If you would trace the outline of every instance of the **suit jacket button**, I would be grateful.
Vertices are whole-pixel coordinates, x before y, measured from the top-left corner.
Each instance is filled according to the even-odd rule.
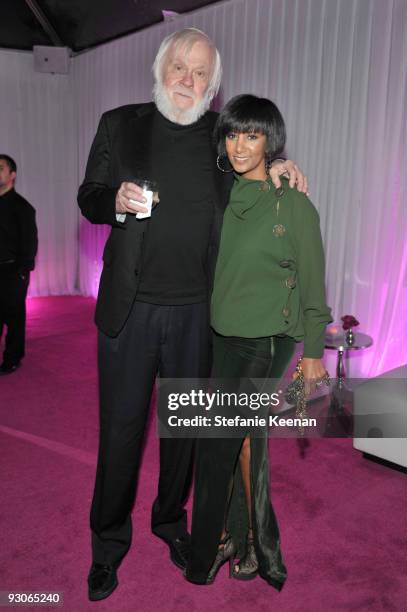
[[[284,225],[280,224],[276,224],[273,228],[273,232],[274,236],[278,237],[282,237],[285,233],[286,229]]]
[[[283,260],[279,261],[279,263],[280,267],[284,268],[288,268],[290,266],[290,262],[287,260]]]
[[[296,284],[296,280],[294,276],[290,276],[285,280],[285,284],[287,288],[291,289],[295,288]]]
[[[288,307],[284,307],[282,310],[282,313],[285,318],[289,317],[290,313],[290,309]]]

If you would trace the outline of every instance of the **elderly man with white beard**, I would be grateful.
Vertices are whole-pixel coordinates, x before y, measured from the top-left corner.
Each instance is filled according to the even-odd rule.
[[[196,28],[188,28],[164,38],[154,63],[154,102],[124,106],[103,114],[91,148],[84,181],[79,189],[78,202],[84,216],[93,223],[111,225],[111,231],[103,253],[104,265],[100,283],[95,318],[98,329],[98,356],[100,411],[100,434],[98,463],[91,513],[93,563],[88,579],[90,601],[100,600],[109,596],[117,586],[117,568],[130,547],[132,532],[131,512],[134,501],[144,433],[156,373],[165,378],[206,378],[210,372],[210,354],[209,301],[223,215],[231,185],[231,176],[218,171],[211,135],[218,114],[207,110],[220,85],[221,65],[219,53],[210,39]],[[193,439],[162,439],[160,443],[160,471],[158,493],[152,508],[151,531],[168,545],[172,562],[181,569],[185,568],[189,543],[185,504],[192,477]],[[133,181],[136,177],[154,180],[158,184],[159,204],[148,218],[138,219],[135,213],[146,212],[143,190]],[[279,161],[270,169],[273,182],[279,187],[279,175],[288,172],[291,186],[307,191],[306,179],[293,163]]]

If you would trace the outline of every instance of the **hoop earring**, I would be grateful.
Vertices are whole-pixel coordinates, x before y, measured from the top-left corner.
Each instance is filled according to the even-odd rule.
[[[222,172],[225,173],[229,173],[234,171],[232,167],[230,170],[226,170],[220,166],[220,161],[223,157],[224,158],[226,159],[226,155],[221,155],[223,156],[218,155],[217,157],[217,161],[216,161],[218,169]]]

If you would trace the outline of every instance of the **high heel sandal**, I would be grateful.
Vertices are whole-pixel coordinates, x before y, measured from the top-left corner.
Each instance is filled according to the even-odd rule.
[[[239,580],[250,580],[255,578],[258,574],[258,562],[256,553],[254,545],[253,536],[248,535],[247,540],[247,547],[245,556],[241,559],[238,562],[233,568],[232,577]]]
[[[235,544],[229,534],[227,534],[221,539],[217,554],[216,555],[215,560],[209,572],[207,577],[206,584],[208,585],[213,583],[220,568],[229,560],[229,577],[232,577],[233,571],[233,562],[237,552]]]

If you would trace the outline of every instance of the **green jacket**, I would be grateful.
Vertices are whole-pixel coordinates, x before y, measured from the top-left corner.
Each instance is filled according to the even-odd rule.
[[[304,357],[318,358],[323,356],[325,327],[332,320],[325,296],[325,270],[323,246],[320,232],[318,212],[306,196],[289,187],[287,179],[283,179],[283,194],[279,197],[270,180],[270,191],[264,191],[264,182],[247,179],[236,175],[228,206],[225,212],[212,299],[211,323],[215,331],[223,335],[253,338],[275,335],[288,335],[299,341],[304,340]]]

